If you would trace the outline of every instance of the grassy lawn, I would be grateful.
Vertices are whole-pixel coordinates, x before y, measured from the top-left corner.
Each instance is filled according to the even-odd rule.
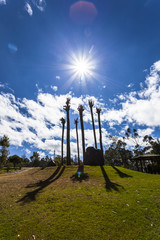
[[[16,167],[16,170],[14,167],[10,167],[9,171],[8,169],[7,171],[7,167],[2,167],[4,168],[0,169],[0,174],[6,173],[10,173],[15,172],[24,171],[25,169],[29,169],[27,167],[23,167],[23,168]]]
[[[37,168],[30,169],[20,173],[0,174],[0,240],[10,240],[21,239],[26,240],[30,239],[47,240],[58,239],[77,240],[107,239],[116,240],[135,239],[142,240],[146,239],[151,240],[156,240],[160,239],[160,175],[154,175],[141,173],[129,170],[119,167],[93,167],[85,166],[85,173],[88,173],[88,178],[80,182],[70,178],[77,170],[76,166],[58,168],[52,167],[43,169]]]

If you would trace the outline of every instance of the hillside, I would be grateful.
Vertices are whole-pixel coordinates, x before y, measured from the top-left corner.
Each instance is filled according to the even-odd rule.
[[[88,240],[99,239],[110,240],[141,239],[156,240],[160,239],[160,175],[156,175],[146,174],[129,170],[119,167],[93,167],[85,166],[85,172],[88,176],[85,180],[79,181],[71,177],[77,170],[77,166],[65,167],[60,168],[52,167],[43,169],[37,168],[30,169],[20,173],[0,174],[0,240],[28,239],[49,240],[56,239],[79,240],[83,239]]]

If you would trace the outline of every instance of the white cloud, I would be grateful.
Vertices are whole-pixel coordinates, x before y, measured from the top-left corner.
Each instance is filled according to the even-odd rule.
[[[33,14],[32,6],[36,7],[37,8],[42,12],[45,10],[46,6],[46,1],[44,0],[33,0],[27,1],[25,0],[25,7],[24,7],[26,11],[27,11],[30,16],[34,15]],[[5,0],[0,0],[0,5],[6,5],[7,1]]]
[[[26,148],[25,151],[28,156],[29,154],[30,156],[31,152],[30,150]]]
[[[39,93],[43,91],[42,90],[41,87],[40,89],[37,83],[36,85],[35,85]]]
[[[126,98],[126,96],[122,94],[121,94],[117,96],[120,100],[125,100]],[[115,99],[115,102],[117,102],[117,99]]]
[[[112,98],[114,99],[109,99],[109,100],[112,104],[116,104],[118,100],[117,98]]]
[[[16,99],[13,94],[8,94],[0,93],[0,100],[1,103],[0,108],[0,130],[1,136],[5,134],[9,136],[11,145],[18,146],[24,146],[24,143],[30,144],[31,146],[36,148],[40,151],[46,151],[53,155],[55,150],[57,155],[61,155],[61,139],[62,129],[60,121],[60,117],[66,117],[63,107],[65,104],[67,97],[72,97],[71,102],[71,109],[70,114],[71,124],[73,124],[74,120],[79,114],[77,109],[80,104],[84,104],[88,105],[88,99],[92,98],[89,96],[82,96],[78,98],[73,95],[69,94],[63,95],[53,95],[46,93],[38,92],[37,100],[36,101],[24,98],[22,99]],[[74,127],[71,131],[71,139],[72,155],[76,154],[77,149],[75,141],[76,139],[76,133]],[[85,136],[86,142],[86,146],[93,144],[93,135],[92,130],[87,129]],[[91,119],[89,107],[87,106],[84,112],[84,124]],[[92,97],[96,105],[104,105],[98,102],[98,99]],[[79,137],[81,142],[81,132],[79,129]],[[26,149],[27,154],[31,153]],[[97,117],[95,114],[95,119],[97,122]],[[66,129],[65,131],[65,139],[66,137]],[[95,113],[95,107],[94,109],[94,115]],[[67,148],[64,146],[64,150]],[[96,131],[98,132],[98,128]],[[80,123],[79,128],[80,130]]]
[[[33,5],[39,9],[40,11],[44,11],[46,6],[46,1],[44,0],[31,0]]]
[[[27,2],[25,4],[25,10],[27,11],[30,16],[34,15],[33,14],[33,11],[30,4]]]
[[[138,92],[131,92],[127,95],[126,93],[121,95],[118,98],[124,102],[119,102],[119,106],[121,106],[122,107],[118,110],[114,108],[113,109],[105,110],[102,117],[104,121],[105,120],[108,121],[110,125],[113,125],[120,124],[124,121],[126,121],[130,123],[136,123],[140,125],[144,125],[150,127],[155,127],[160,125],[160,85],[159,87],[160,79],[160,61],[159,61],[155,63],[151,66],[150,73],[146,78],[145,83],[146,87],[141,90]]]
[[[58,89],[58,87],[56,86],[51,86],[52,89],[54,89],[52,90],[56,92]]]
[[[7,83],[4,83],[4,84],[0,82],[0,88],[7,89],[8,91],[8,89],[12,92],[14,93],[14,90],[12,88],[11,89]]]
[[[138,129],[138,135],[142,137],[147,136],[145,135],[150,135],[154,132],[154,128],[148,128],[146,129]]]
[[[40,159],[45,157],[45,153],[41,151],[38,151],[38,152]]]
[[[6,0],[0,0],[0,5],[6,5]]]
[[[5,85],[0,83],[0,88],[5,88]]]
[[[135,84],[131,83],[126,87],[130,88],[134,86],[134,85]]]

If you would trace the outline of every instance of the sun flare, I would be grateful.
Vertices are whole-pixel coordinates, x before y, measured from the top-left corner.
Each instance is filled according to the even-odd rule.
[[[96,68],[96,64],[94,60],[93,61],[93,56],[89,53],[80,53],[76,55],[77,54],[72,53],[72,56],[71,54],[68,66],[68,69],[70,72],[72,80],[80,80],[81,82],[85,82],[86,80],[94,77],[95,70]]]
[[[80,58],[75,59],[75,60],[72,67],[73,71],[77,74],[76,75],[82,79],[86,78],[84,77],[89,77],[92,73],[93,67],[92,63],[88,61],[90,60],[85,56]]]
[[[77,61],[76,65],[75,66],[75,70],[80,74],[86,74],[89,68],[88,63],[84,60],[80,60],[82,61]]]

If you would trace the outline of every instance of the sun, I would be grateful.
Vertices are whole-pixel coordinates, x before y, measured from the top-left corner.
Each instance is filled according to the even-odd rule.
[[[66,68],[69,72],[70,76],[70,81],[73,82],[74,80],[78,80],[82,83],[84,83],[88,80],[93,78],[95,74],[96,66],[96,62],[93,58],[92,54],[88,51],[84,52],[74,53],[72,52],[69,58],[68,65],[67,63]]]
[[[83,55],[85,56],[75,57],[73,62],[72,63],[72,67],[71,67],[76,76],[80,78],[82,80],[86,79],[84,78],[89,78],[92,74],[94,67],[93,63],[90,61],[88,60],[90,59],[86,57],[88,56]]]
[[[81,75],[86,74],[87,74],[88,70],[89,70],[89,66],[86,60],[85,59],[83,60],[77,61],[77,63],[75,65],[75,71],[77,71],[77,73]]]
[[[97,51],[94,46],[92,44],[90,48],[73,49],[69,48],[64,52],[64,56],[62,61],[58,66],[59,70],[61,70],[65,77],[65,87],[67,86],[68,87],[72,85],[75,86],[88,87],[88,84],[93,84],[98,82],[101,81],[102,77],[99,71],[99,68],[101,59],[99,55],[98,56]]]

